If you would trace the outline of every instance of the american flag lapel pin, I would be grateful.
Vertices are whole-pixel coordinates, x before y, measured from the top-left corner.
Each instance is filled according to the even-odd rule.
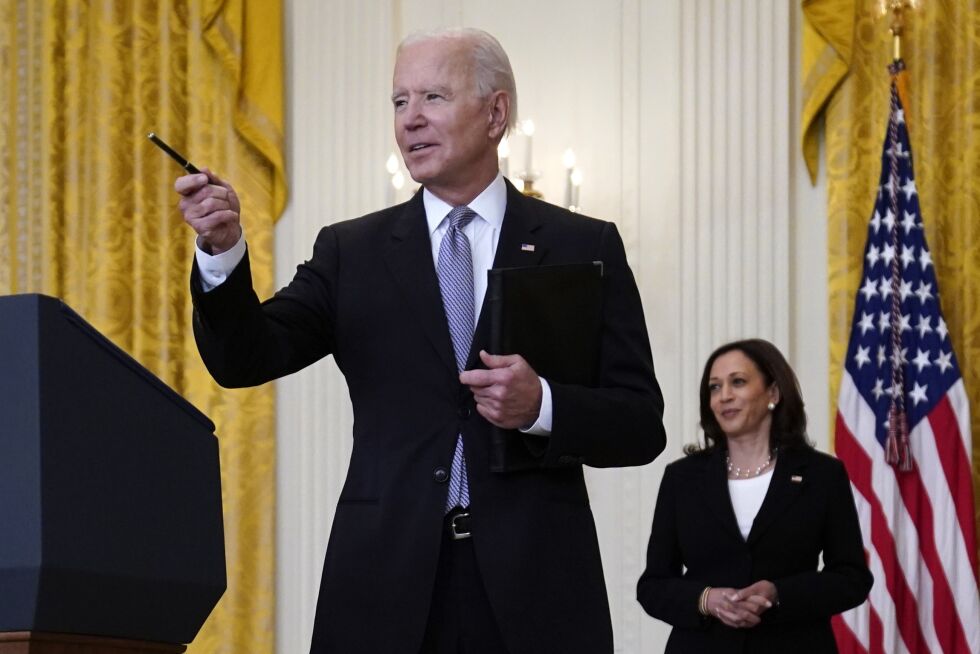
[[[804,478],[800,475],[792,475],[790,479],[791,483],[802,483],[803,479]]]
[[[532,244],[525,243],[521,244],[521,251],[526,252],[534,252],[535,250],[535,245],[533,244]]]

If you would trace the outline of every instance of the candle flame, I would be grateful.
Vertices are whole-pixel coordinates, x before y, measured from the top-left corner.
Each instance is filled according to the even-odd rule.
[[[396,155],[392,152],[389,156],[386,162],[386,168],[389,174],[393,175],[399,171],[399,161]]]

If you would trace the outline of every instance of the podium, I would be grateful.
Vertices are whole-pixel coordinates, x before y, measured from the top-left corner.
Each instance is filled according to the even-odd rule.
[[[0,654],[126,654],[185,651],[225,590],[226,584],[218,446],[211,421],[57,299],[38,295],[0,296]]]

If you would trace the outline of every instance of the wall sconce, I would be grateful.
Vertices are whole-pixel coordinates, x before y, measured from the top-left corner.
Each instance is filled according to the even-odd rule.
[[[523,169],[515,175],[523,184],[522,190],[523,194],[533,198],[544,199],[542,193],[534,188],[534,182],[541,178],[542,172],[533,167],[533,138],[536,128],[533,120],[528,119],[518,122],[516,132],[524,137],[524,156]],[[566,180],[563,206],[575,212],[579,212],[579,191],[582,181],[582,173],[576,166],[577,159],[575,153],[569,147],[562,156],[562,164],[566,170]],[[509,176],[510,143],[505,137],[498,147],[498,161],[502,174]]]
[[[405,184],[405,176],[401,169],[400,160],[393,151],[389,156],[386,162],[386,169],[390,177],[389,183],[386,187],[386,202],[387,206],[392,206],[398,202],[399,193]]]
[[[532,138],[535,131],[535,126],[532,120],[519,121],[516,132],[524,137],[523,169],[516,174],[516,178],[522,182],[521,192],[527,196],[543,200],[543,194],[534,187],[534,182],[542,177],[542,172],[533,168],[533,143]],[[565,171],[565,192],[562,206],[574,212],[580,212],[579,196],[582,179],[581,170],[576,167],[577,157],[570,147],[564,153],[561,160]],[[386,198],[387,206],[391,206],[403,200],[403,190],[409,180],[402,168],[401,160],[395,152],[390,152],[385,165],[389,179],[386,188]],[[497,150],[499,170],[506,177],[510,178],[510,167],[509,163],[511,156],[510,140],[505,136],[498,145]]]
[[[535,198],[542,199],[543,195],[534,188],[533,184],[540,176],[540,172],[533,169],[532,161],[533,143],[532,139],[536,128],[532,119],[526,119],[518,123],[518,133],[525,135],[524,168],[517,176],[523,183],[523,187],[522,191],[524,195]]]
[[[569,182],[571,187],[570,202],[567,207],[571,211],[575,213],[579,213],[581,208],[579,197],[579,194],[583,176],[581,170],[576,168],[569,173]]]
[[[498,145],[497,151],[498,153],[498,165],[502,175],[509,178],[509,164],[510,150],[508,137],[504,136]]]

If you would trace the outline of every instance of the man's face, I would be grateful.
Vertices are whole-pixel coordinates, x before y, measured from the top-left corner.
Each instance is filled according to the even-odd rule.
[[[394,121],[396,140],[412,178],[446,201],[454,204],[468,202],[490,182],[497,169],[496,146],[497,128],[492,125],[490,101],[478,97],[466,44],[460,40],[439,39],[412,44],[403,48],[395,64],[393,87]]]

